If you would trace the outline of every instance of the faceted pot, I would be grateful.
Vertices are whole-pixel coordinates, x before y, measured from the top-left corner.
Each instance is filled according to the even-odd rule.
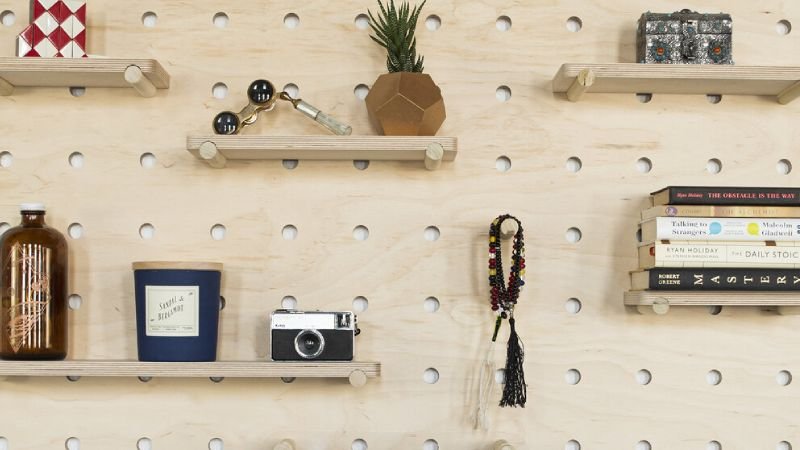
[[[444,101],[439,88],[428,74],[422,73],[399,72],[381,75],[375,82],[366,98],[366,104],[371,122],[380,134],[398,136],[432,136],[436,134],[446,118]]]

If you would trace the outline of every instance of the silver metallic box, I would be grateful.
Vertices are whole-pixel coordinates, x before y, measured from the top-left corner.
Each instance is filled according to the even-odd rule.
[[[637,34],[637,60],[641,63],[670,64],[733,64],[732,55],[732,20],[730,15],[725,13],[711,14],[699,13],[686,9],[673,13],[643,13],[639,20]]]

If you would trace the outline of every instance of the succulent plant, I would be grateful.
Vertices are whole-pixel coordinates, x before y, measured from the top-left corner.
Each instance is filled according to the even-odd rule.
[[[380,8],[380,15],[376,18],[369,10],[370,25],[375,34],[370,38],[387,50],[387,68],[390,73],[399,72],[423,72],[424,57],[417,56],[415,32],[420,12],[426,1],[412,9],[407,1],[403,2],[398,9],[395,5],[394,0],[389,0],[388,5],[384,5],[381,0],[377,0]]]

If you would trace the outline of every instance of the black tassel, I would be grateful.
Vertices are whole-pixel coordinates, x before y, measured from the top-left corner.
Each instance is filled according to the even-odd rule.
[[[527,387],[524,377],[524,346],[515,329],[515,320],[512,316],[509,321],[510,327],[510,333],[507,350],[507,358],[505,370],[505,382],[500,406],[505,407],[510,406],[515,407],[519,406],[524,408],[526,403]]]

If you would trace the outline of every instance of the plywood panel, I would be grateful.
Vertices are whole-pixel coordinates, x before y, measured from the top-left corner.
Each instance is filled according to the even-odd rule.
[[[626,311],[621,296],[629,287],[628,271],[636,268],[636,223],[648,193],[669,184],[798,185],[798,170],[782,176],[775,170],[779,159],[796,160],[798,105],[780,106],[767,97],[725,96],[714,105],[703,95],[655,95],[645,104],[634,95],[592,94],[573,104],[551,91],[553,76],[564,62],[634,62],[635,20],[643,11],[725,10],[734,16],[734,59],[741,65],[800,66],[799,33],[777,34],[777,20],[800,21],[800,3],[731,1],[716,7],[667,1],[583,1],[430,0],[423,14],[441,18],[439,30],[418,29],[427,70],[441,86],[449,115],[439,135],[458,137],[459,157],[432,173],[413,163],[373,161],[365,171],[348,162],[302,161],[291,171],[279,161],[235,161],[215,171],[186,151],[186,136],[209,133],[211,120],[220,111],[241,109],[249,82],[264,76],[280,87],[294,82],[305,100],[353,126],[355,136],[374,134],[354,87],[372,83],[385,67],[381,51],[353,21],[374,2],[253,0],[246,2],[148,0],[133,2],[92,0],[89,9],[89,53],[115,57],[156,58],[171,75],[171,87],[146,100],[132,90],[90,89],[74,98],[66,88],[20,89],[0,101],[0,152],[10,152],[14,162],[0,169],[0,222],[16,222],[16,203],[40,199],[50,206],[48,220],[65,232],[70,223],[82,223],[85,235],[71,243],[71,290],[83,297],[83,307],[72,313],[72,359],[135,359],[132,260],[210,260],[224,263],[223,290],[228,305],[222,315],[220,357],[227,360],[266,360],[268,315],[287,296],[294,296],[302,309],[350,309],[355,296],[367,297],[370,308],[359,316],[358,360],[382,362],[381,375],[359,390],[337,380],[260,381],[155,379],[146,384],[134,379],[9,379],[0,384],[0,432],[15,450],[62,448],[68,436],[79,437],[82,450],[135,448],[138,438],[151,437],[155,449],[202,449],[213,438],[223,438],[226,448],[265,448],[289,437],[302,449],[348,449],[355,439],[364,439],[371,449],[421,449],[428,438],[444,449],[484,449],[501,438],[523,449],[562,449],[572,439],[588,450],[630,449],[645,439],[656,449],[704,449],[714,439],[726,450],[774,449],[781,440],[800,445],[796,417],[800,411],[796,383],[781,387],[775,380],[780,370],[799,371],[797,317],[764,313],[751,306],[712,315],[703,307],[674,308],[666,317],[643,316]],[[491,409],[489,430],[473,430],[471,423],[479,367],[492,326],[485,275],[486,234],[491,219],[507,211],[522,219],[527,232],[528,283],[518,310],[518,328],[526,346],[529,399],[525,410]],[[321,134],[321,129],[283,104],[245,132],[275,136]],[[13,55],[15,37],[27,21],[28,0],[0,0],[0,10],[14,10],[18,22],[0,29],[0,54]],[[212,17],[222,10],[231,18],[227,28],[214,28]],[[159,15],[156,28],[145,28],[140,19],[147,10]],[[78,170],[67,164],[70,153],[82,152],[86,163]],[[228,85],[228,96],[219,100],[210,94],[216,82]],[[288,30],[281,21],[288,12],[299,16],[299,27]],[[428,367],[439,370],[439,382],[427,385],[422,375]],[[513,20],[511,29],[501,33],[494,24],[501,14]],[[583,21],[580,32],[568,32],[565,21],[574,15]],[[370,230],[366,242],[353,239],[353,229],[361,224]],[[571,244],[564,236],[571,226],[581,229],[582,240]],[[217,223],[227,227],[224,240],[212,240],[210,230]],[[427,297],[436,297],[442,307],[432,314],[422,307]],[[653,381],[642,387],[635,378],[640,369],[650,370]],[[570,314],[564,306],[571,297],[582,302],[580,313]],[[710,369],[723,374],[719,386],[705,382]],[[705,171],[710,158],[723,163],[718,175]],[[154,239],[141,239],[139,227],[153,224]],[[296,240],[282,239],[286,224],[298,228]],[[564,382],[569,369],[581,372],[578,385]],[[512,162],[507,173],[494,168],[502,155]],[[145,152],[158,159],[151,169],[139,164]],[[438,226],[440,239],[428,242],[425,229]],[[499,86],[511,89],[508,102],[496,100]],[[580,158],[581,170],[567,171],[568,158]]]

